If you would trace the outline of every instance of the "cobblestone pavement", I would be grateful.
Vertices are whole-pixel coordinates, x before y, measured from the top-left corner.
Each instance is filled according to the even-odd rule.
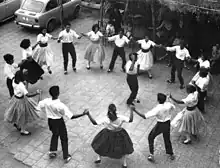
[[[54,41],[51,42],[51,46],[55,54],[55,62],[52,75],[45,74],[44,79],[36,84],[29,87],[30,92],[39,89],[43,89],[43,98],[48,97],[48,90],[50,86],[55,84],[60,86],[61,90],[60,99],[69,106],[73,113],[81,113],[84,108],[89,108],[93,116],[98,117],[106,115],[107,107],[109,103],[113,102],[117,105],[119,113],[128,115],[125,101],[130,92],[126,83],[125,74],[120,71],[121,60],[118,59],[113,73],[109,74],[105,73],[112,53],[112,46],[106,47],[107,57],[104,64],[104,70],[100,70],[98,64],[93,64],[90,71],[86,71],[86,63],[83,57],[86,47],[89,43],[87,39],[82,39],[75,42],[78,59],[77,64],[77,73],[75,73],[69,68],[69,73],[67,76],[63,75],[63,67],[61,51],[61,46]],[[62,157],[61,148],[59,143],[59,154],[57,159],[50,161],[47,155],[51,134],[48,129],[46,120],[30,125],[29,129],[33,134],[29,137],[21,137],[19,133],[10,125],[3,122],[4,109],[8,106],[8,93],[3,76],[2,71],[0,71],[0,93],[1,97],[0,102],[1,116],[0,139],[1,144],[13,154],[15,159],[25,164],[34,168],[93,168],[97,167],[93,162],[96,158],[96,154],[93,151],[90,145],[92,139],[101,128],[92,125],[86,117],[74,120],[66,120],[68,130],[69,142],[69,151],[73,158],[68,164],[64,164]],[[219,82],[219,77],[215,77],[215,88],[214,94],[210,96],[207,107],[207,113],[205,117],[207,121],[208,129],[207,134],[201,134],[200,141],[194,141],[192,145],[184,145],[180,143],[181,138],[175,129],[172,132],[172,141],[176,160],[171,162],[166,157],[162,136],[159,136],[155,141],[155,155],[156,163],[153,164],[147,161],[148,151],[148,142],[147,137],[150,130],[155,124],[155,119],[143,120],[135,114],[134,119],[134,123],[124,125],[134,142],[135,152],[129,156],[128,162],[129,168],[186,168],[218,168],[218,155],[220,135],[220,121],[219,112],[220,106],[219,101],[220,97]],[[151,81],[144,75],[139,77],[140,88],[139,95],[141,102],[137,107],[140,111],[145,112],[153,107],[156,103],[156,94],[159,92],[172,93],[176,98],[181,98],[186,95],[185,91],[179,89],[177,84],[172,85],[167,85],[165,81],[169,76],[169,69],[160,63],[154,65],[153,72],[154,77]],[[19,43],[22,38],[30,38],[33,43],[36,41],[36,32],[23,29],[10,22],[0,26],[1,41],[0,39],[0,53],[14,53],[16,62],[20,60],[21,56],[19,48]],[[78,32],[87,32],[96,20],[90,13],[83,14],[77,19],[72,22],[72,27]],[[102,163],[98,167],[103,168],[119,168],[121,164],[120,160],[114,160],[105,158]],[[184,70],[184,77],[188,83],[193,74],[191,71]],[[1,58],[0,63],[0,68],[3,69],[3,61]],[[0,167],[5,168],[2,160],[0,160]],[[12,168],[17,168],[17,164],[10,164]],[[176,113],[183,107],[179,106]],[[56,30],[52,35],[58,35]]]

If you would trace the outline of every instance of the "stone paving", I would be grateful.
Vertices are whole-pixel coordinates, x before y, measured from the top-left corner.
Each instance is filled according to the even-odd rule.
[[[62,61],[61,46],[54,41],[51,42],[51,47],[55,54],[55,64],[52,68],[53,74],[49,75],[45,72],[44,79],[36,84],[29,87],[30,92],[40,88],[43,92],[43,98],[49,97],[48,90],[50,86],[55,84],[60,86],[61,90],[60,99],[69,106],[73,113],[81,113],[84,108],[89,108],[93,117],[98,118],[106,115],[108,104],[114,102],[118,108],[118,112],[128,116],[127,108],[125,104],[126,100],[130,92],[126,82],[125,74],[120,71],[121,60],[118,59],[113,73],[109,74],[106,73],[108,64],[111,58],[112,50],[111,46],[106,46],[106,53],[107,57],[104,64],[104,70],[100,70],[98,64],[92,64],[92,68],[90,71],[86,70],[86,63],[83,56],[86,47],[89,42],[84,38],[75,42],[78,59],[77,64],[77,73],[74,73],[69,66],[69,75],[63,75],[63,66]],[[176,160],[170,162],[165,153],[162,135],[155,140],[155,156],[156,161],[155,165],[147,161],[148,152],[149,154],[147,137],[150,130],[155,124],[155,119],[142,120],[139,116],[135,115],[133,123],[124,125],[133,140],[135,152],[129,156],[128,163],[129,168],[209,168],[218,168],[218,153],[220,142],[220,115],[219,117],[220,103],[219,76],[215,78],[215,85],[214,94],[210,96],[207,106],[207,114],[204,116],[207,122],[208,130],[206,134],[201,134],[200,140],[195,142],[191,145],[184,145],[180,142],[181,138],[179,134],[176,130],[172,130],[172,141]],[[29,137],[21,137],[19,133],[1,119],[0,136],[0,141],[3,146],[7,147],[17,160],[28,166],[35,168],[93,168],[97,167],[104,168],[117,168],[121,167],[121,161],[106,158],[105,157],[99,167],[92,162],[96,159],[96,155],[93,151],[90,145],[92,139],[102,128],[92,125],[86,116],[75,120],[65,119],[68,131],[69,145],[69,151],[73,158],[68,164],[64,164],[60,144],[58,158],[51,160],[47,157],[51,134],[48,128],[46,120],[30,125],[29,129],[33,134]],[[184,90],[179,90],[179,84],[167,85],[165,81],[169,76],[169,70],[164,64],[156,63],[153,69],[154,78],[151,80],[145,75],[139,77],[140,88],[138,96],[142,102],[136,106],[140,111],[145,112],[153,107],[156,103],[156,95],[158,92],[171,93],[177,98],[183,98],[186,94]],[[21,54],[18,46],[22,38],[30,38],[33,43],[36,41],[36,32],[23,29],[10,22],[0,27],[1,38],[0,45],[0,53],[14,53],[16,62],[20,60]],[[92,24],[96,22],[96,18],[87,13],[82,15],[77,19],[72,22],[72,28],[79,32],[87,32],[90,28]],[[0,108],[3,114],[8,104],[8,93],[3,77],[0,81]],[[184,77],[187,83],[191,78],[194,72],[184,70]],[[177,105],[177,109],[173,116],[183,107]],[[3,69],[3,60],[1,60],[0,68]],[[58,35],[56,30],[52,35]],[[0,167],[4,168],[1,160]],[[15,168],[16,164],[10,167]],[[2,76],[2,71],[0,71],[0,76]]]

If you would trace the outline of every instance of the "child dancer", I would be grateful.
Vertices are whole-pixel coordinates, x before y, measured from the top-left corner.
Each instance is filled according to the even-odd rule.
[[[16,70],[18,67],[19,66],[15,63],[14,62],[14,56],[10,54],[7,54],[3,56],[4,59],[6,63],[5,62],[4,70],[4,74],[6,78],[6,82],[9,92],[11,99],[14,94],[13,86],[12,85],[12,81],[15,75]]]
[[[27,91],[24,84],[23,83],[23,76],[21,71],[17,71],[15,75],[15,77],[12,84],[14,91],[14,95],[10,101],[9,106],[6,110],[4,118],[7,122],[14,124],[18,131],[20,131],[21,135],[28,135],[32,134],[25,129],[28,124],[39,119],[38,113],[40,112],[38,108],[37,107],[37,103],[30,97],[33,97],[40,94],[40,92],[38,89],[36,93],[31,94]]]
[[[118,115],[117,115],[116,111],[117,111],[116,107],[114,104],[110,104],[108,108],[108,112],[106,117],[99,121],[98,122],[94,120],[92,116],[88,112],[87,114],[91,122],[95,125],[105,125],[106,127],[96,135],[92,142],[92,147],[97,154],[98,154],[98,158],[95,162],[96,164],[101,163],[101,156],[106,157],[117,159],[123,158],[123,163],[122,168],[127,168],[126,156],[133,153],[134,149],[133,148],[133,144],[128,134],[125,129],[122,128],[122,125],[124,122],[129,123],[133,121],[133,107],[130,108],[130,119],[124,116]]]
[[[172,145],[170,139],[170,127],[171,113],[175,108],[175,107],[172,103],[168,102],[166,102],[167,96],[161,93],[158,93],[157,96],[157,100],[159,104],[154,108],[152,110],[145,114],[142,114],[135,109],[134,111],[141,117],[145,119],[155,116],[157,120],[157,123],[151,131],[148,137],[149,146],[150,154],[148,157],[149,162],[150,161],[154,161],[154,140],[158,135],[162,133],[163,135],[165,146],[166,152],[169,156],[171,160],[174,160],[175,158],[173,152]]]
[[[67,131],[63,116],[66,116],[71,119],[75,119],[83,116],[86,114],[87,110],[84,111],[84,113],[75,115],[68,109],[68,107],[59,100],[59,94],[60,94],[59,90],[59,86],[52,86],[49,90],[51,97],[43,100],[39,102],[39,106],[41,110],[45,111],[48,119],[48,122],[49,128],[52,133],[49,156],[51,159],[56,157],[57,155],[56,153],[58,145],[58,138],[60,137],[62,148],[63,154],[63,158],[67,164],[71,159],[71,155],[69,155],[68,148],[68,142]]]

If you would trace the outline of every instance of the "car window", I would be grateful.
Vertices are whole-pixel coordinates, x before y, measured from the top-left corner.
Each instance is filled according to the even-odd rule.
[[[58,5],[57,0],[50,0],[47,5],[46,7],[46,11],[48,11],[57,7],[58,7]]]
[[[64,4],[70,1],[71,0],[63,0],[62,3],[63,4]]]
[[[40,12],[43,10],[44,4],[43,2],[32,0],[25,0],[25,1],[22,6],[21,9],[26,10],[33,12],[39,13]]]

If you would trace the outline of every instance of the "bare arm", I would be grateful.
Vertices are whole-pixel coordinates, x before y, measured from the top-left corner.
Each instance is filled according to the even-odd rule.
[[[134,108],[134,112],[138,115],[144,119],[146,119],[145,115],[139,112],[135,109]]]
[[[185,104],[183,101],[179,100],[178,100],[174,98],[170,95],[170,99],[171,99],[178,104]]]
[[[94,118],[92,117],[90,113],[87,113],[88,116],[93,125],[98,125]]]

